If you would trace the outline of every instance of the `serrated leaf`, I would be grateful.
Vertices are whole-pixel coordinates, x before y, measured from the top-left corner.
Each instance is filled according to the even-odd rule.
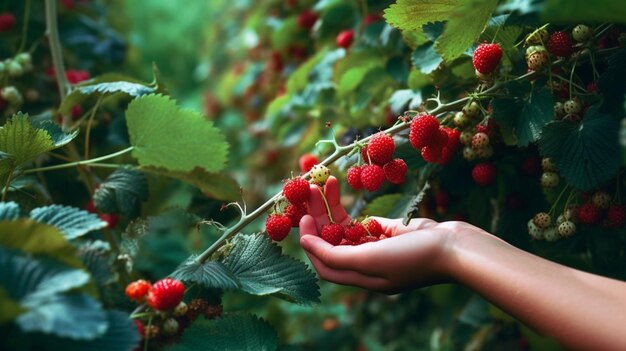
[[[197,256],[193,256],[181,264],[171,275],[172,278],[184,281],[193,282],[209,288],[234,289],[240,287],[236,277],[220,262],[212,261],[201,263],[196,262],[195,257]]]
[[[435,50],[447,61],[451,61],[464,53],[479,37],[482,32],[485,28],[497,4],[497,0],[471,0],[465,2],[455,10],[453,14],[448,18],[448,22],[442,35],[435,41]]]
[[[223,168],[226,161],[228,146],[222,134],[212,123],[197,112],[178,108],[175,102],[168,97],[160,95],[146,95],[135,99],[130,103],[126,112],[127,124],[131,143],[134,147],[132,155],[138,159],[140,165],[162,167],[175,171],[190,171],[197,167],[201,168],[209,172],[218,172]]]
[[[7,220],[13,220],[19,218],[21,212],[20,211],[19,205],[17,203],[10,201],[12,202],[0,202],[0,221]]]
[[[102,250],[97,248],[81,247],[78,252],[78,256],[85,267],[90,273],[93,278],[100,288],[105,285],[111,282],[113,275],[111,268],[112,262],[111,256]]]
[[[363,210],[363,214],[370,216],[388,216],[390,211],[398,201],[402,198],[403,194],[385,194],[387,195],[380,196],[376,198],[367,204],[366,208]]]
[[[55,146],[49,133],[42,129],[35,129],[30,122],[28,115],[18,113],[11,118],[0,130],[0,151],[8,154],[12,156],[13,166],[18,166],[37,157],[39,155],[55,148]]]
[[[556,165],[560,175],[564,177],[568,183],[584,191],[594,190],[615,175],[619,168],[620,162],[620,150],[618,139],[619,122],[609,115],[602,114],[597,104],[588,110],[582,122],[578,123],[563,120],[550,123],[545,126],[539,145],[541,154],[552,159]]]
[[[582,22],[583,23],[606,22],[626,24],[626,8],[622,0],[600,0],[594,1],[592,6],[588,1],[582,0],[548,0],[544,6],[542,17],[547,21],[574,23]]]
[[[520,119],[517,125],[516,132],[518,139],[518,146],[526,146],[530,143],[537,141],[541,135],[541,131],[545,124],[553,120],[554,112],[554,101],[552,95],[546,87],[537,89],[533,88],[529,99],[524,105],[521,112]]]
[[[309,304],[318,302],[320,293],[316,277],[303,262],[294,259],[288,256],[284,256],[280,247],[273,243],[269,237],[261,234],[251,235],[238,234],[232,241],[233,247],[229,253],[222,262],[233,274],[239,281],[242,290],[249,293],[259,295],[274,295],[281,298],[303,304]]]
[[[148,172],[165,176],[181,180],[194,186],[201,190],[204,195],[211,198],[224,201],[233,201],[239,199],[241,195],[239,184],[229,176],[223,173],[209,173],[200,168],[196,168],[190,172],[181,172],[171,171],[163,168],[151,167],[142,167],[142,169]]]
[[[436,70],[439,66],[443,60],[439,54],[435,51],[433,43],[427,43],[415,49],[411,55],[411,61],[416,68],[425,74],[429,74]]]
[[[33,209],[30,213],[30,218],[40,223],[48,224],[54,226],[64,235],[67,240],[71,240],[77,238],[95,230],[101,229],[106,227],[107,223],[102,220],[96,215],[74,207],[57,205],[50,205],[52,206],[41,207]]]
[[[43,121],[33,122],[33,127],[38,129],[42,129],[46,131],[50,136],[55,147],[58,148],[63,146],[67,144],[71,141],[78,136],[79,131],[75,130],[69,133],[65,133],[60,126],[50,120],[41,120]]]
[[[459,0],[399,0],[384,11],[384,17],[389,24],[402,30],[415,30],[419,29],[425,24],[432,22],[443,21],[448,20],[450,16],[463,2]]]
[[[140,171],[132,169],[117,169],[107,177],[107,179],[98,187],[93,196],[94,203],[97,208],[104,212],[113,213],[121,213],[132,218],[137,216],[142,201],[146,201],[148,197],[148,185],[146,177],[144,173]]]
[[[277,334],[271,326],[265,321],[255,316],[244,314],[228,314],[218,319],[211,320],[207,320],[202,317],[198,319],[189,327],[185,331],[179,344],[167,349],[169,351],[205,350],[210,351],[237,350],[246,351],[268,351],[277,350],[278,346],[278,338]]]

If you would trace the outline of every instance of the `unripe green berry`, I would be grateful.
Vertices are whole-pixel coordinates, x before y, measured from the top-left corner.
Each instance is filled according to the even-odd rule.
[[[552,172],[556,171],[556,167],[552,161],[551,158],[546,158],[543,158],[541,162],[542,168],[545,172],[552,171]]]
[[[581,112],[582,108],[580,102],[574,99],[570,100],[568,100],[563,103],[563,109],[565,114],[578,114]]]
[[[12,77],[17,77],[21,76],[24,72],[24,70],[21,64],[15,60],[11,60],[7,63],[6,67],[7,73]]]
[[[18,91],[16,87],[12,86],[8,86],[3,88],[0,91],[0,96],[11,104],[17,106],[21,105],[23,103],[23,99],[22,94]]]
[[[320,185],[326,182],[326,181],[330,175],[330,171],[326,166],[320,165],[316,165],[312,167],[310,175],[311,175],[311,179],[317,184]]]
[[[534,224],[533,219],[530,219],[527,224],[528,232],[531,237],[536,240],[541,240],[544,238],[543,231],[542,229],[538,227]]]
[[[556,241],[560,238],[556,228],[556,227],[551,226],[553,227],[546,228],[544,231],[544,237],[546,241],[552,242]]]
[[[601,209],[608,209],[610,205],[611,201],[611,197],[608,193],[600,191],[596,192],[592,195],[592,204]]]
[[[563,223],[559,224],[558,229],[558,234],[564,237],[567,237],[573,235],[576,231],[576,226],[573,222],[569,221],[564,221]]]
[[[539,212],[541,213],[537,213],[533,218],[533,221],[535,225],[539,228],[544,229],[548,228],[551,224],[551,217],[548,213],[544,212]]]
[[[560,178],[558,174],[554,172],[545,172],[541,174],[540,182],[541,186],[547,188],[552,188],[556,187],[559,183],[560,182]]]
[[[493,148],[491,145],[487,145],[487,146],[481,148],[475,149],[475,153],[478,158],[487,159],[493,156],[494,153]]]
[[[464,145],[470,146],[472,138],[474,134],[471,132],[466,130],[466,131],[461,132],[460,137],[460,142]]]
[[[582,24],[578,24],[572,31],[572,36],[574,40],[581,43],[585,42],[590,39],[592,33],[591,29],[587,26]]]
[[[170,336],[174,335],[178,332],[179,328],[179,324],[176,320],[172,318],[167,318],[163,323],[163,328],[162,326],[163,332],[164,334]]]
[[[465,160],[471,161],[475,159],[476,158],[476,154],[475,150],[470,147],[467,147],[467,146],[463,148],[463,156]]]
[[[473,101],[463,107],[462,112],[466,114],[468,117],[472,118],[478,116],[480,111],[480,107],[476,101]]]
[[[454,117],[453,120],[455,126],[462,127],[468,124],[468,119],[466,115],[462,112],[457,112]]]

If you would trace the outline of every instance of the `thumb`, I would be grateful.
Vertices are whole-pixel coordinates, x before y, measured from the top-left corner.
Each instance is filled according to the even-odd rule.
[[[301,237],[308,234],[309,235],[319,236],[319,235],[315,219],[310,215],[306,214],[308,215],[304,215],[300,221],[299,225],[299,229],[300,235]]]

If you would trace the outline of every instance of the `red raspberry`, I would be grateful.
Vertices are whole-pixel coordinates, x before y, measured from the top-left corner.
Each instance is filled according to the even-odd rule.
[[[479,163],[474,166],[472,173],[472,177],[476,183],[482,186],[487,186],[493,183],[495,179],[496,175],[496,169],[494,165],[489,163]]]
[[[318,15],[315,13],[309,10],[304,10],[299,14],[298,19],[298,25],[302,28],[308,30],[309,30],[314,26],[318,19]]]
[[[572,40],[568,33],[560,31],[557,31],[552,34],[549,39],[547,44],[547,48],[549,52],[556,56],[563,57],[569,56],[573,51]]]
[[[66,77],[69,83],[73,84],[77,84],[90,78],[90,74],[88,71],[80,70],[67,70],[66,73]]]
[[[367,143],[367,151],[366,151],[369,156],[369,160],[376,164],[381,166],[392,160],[393,154],[395,150],[395,145],[392,137],[383,133],[384,132],[380,132],[372,136],[371,140]]]
[[[83,110],[81,106],[79,105],[75,105],[71,107],[71,112],[72,120],[75,121],[79,119],[82,115],[83,114]]]
[[[374,242],[379,241],[379,238],[375,236],[368,236],[370,235],[362,237],[360,241],[359,240],[359,244],[364,244],[370,242]]]
[[[361,180],[362,166],[353,166],[348,169],[347,174],[347,180],[350,186],[355,190],[359,190],[363,188],[363,185]]]
[[[170,278],[165,278],[155,283],[150,289],[147,296],[146,301],[149,306],[156,310],[167,310],[175,308],[182,300],[185,292],[185,287],[183,283],[177,280]]]
[[[390,183],[395,184],[401,184],[405,182],[406,175],[408,168],[406,162],[402,159],[397,158],[387,163],[383,166],[383,170],[386,178]]]
[[[498,44],[489,44],[485,43],[479,45],[474,52],[473,57],[473,64],[475,68],[479,73],[484,74],[489,74],[493,72],[496,68],[501,60],[502,54],[502,50]]]
[[[448,134],[445,129],[445,127],[440,127],[439,129],[437,139],[436,137],[434,145],[436,145],[442,148],[447,145],[448,141]]]
[[[97,210],[93,201],[94,200],[89,200],[85,206],[85,210],[90,213],[97,213]]]
[[[369,164],[370,162],[370,160],[368,156],[368,146],[366,145],[361,148],[361,158],[363,159],[364,163]]]
[[[330,223],[332,224],[327,224],[322,227],[321,233],[320,237],[332,245],[339,245],[344,237],[344,229],[342,225],[337,223]]]
[[[292,227],[298,227],[300,221],[304,215],[308,212],[306,203],[304,202],[300,204],[295,204],[291,203],[285,207],[284,214],[290,219]]]
[[[284,239],[289,233],[291,229],[292,224],[292,220],[288,216],[281,214],[273,214],[267,217],[265,228],[266,231],[272,240],[276,241],[280,241]]]
[[[142,322],[138,319],[134,319],[133,322],[134,322],[138,332],[141,337],[144,337],[145,335],[145,328]]]
[[[152,286],[148,281],[144,280],[138,280],[128,284],[125,290],[125,294],[129,299],[138,303],[142,303]]]
[[[626,222],[626,206],[619,204],[615,204],[610,206],[607,212],[607,217],[608,225],[613,228],[619,228],[623,227]]]
[[[367,219],[366,227],[369,234],[375,237],[379,237],[381,234],[385,234],[385,233],[380,223],[376,220],[372,218]]]
[[[440,158],[439,163],[443,165],[447,164],[452,158],[460,145],[460,132],[456,129],[445,127],[441,128],[447,133],[448,139],[447,144],[443,147]]]
[[[371,164],[373,165],[363,165],[361,173],[361,181],[364,187],[367,191],[372,192],[377,191],[383,183],[385,179],[385,174],[381,166]]]
[[[341,245],[352,246],[357,245],[358,242],[354,242],[346,239],[345,238],[343,239],[342,240],[339,245]]]
[[[439,122],[435,116],[427,114],[416,117],[416,118],[411,121],[409,139],[411,144],[415,149],[420,150],[424,147],[435,143],[439,135]]]
[[[319,163],[319,162],[318,158],[314,155],[310,154],[305,154],[300,157],[299,162],[299,166],[302,173],[306,173],[306,172],[310,171],[313,166]]]
[[[426,162],[433,163],[437,163],[440,161],[442,153],[442,147],[439,145],[434,144],[432,145],[426,146],[422,149],[421,153],[422,157]]]
[[[117,225],[119,221],[119,215],[111,213],[100,214],[100,219],[106,222],[108,228],[115,228]]]
[[[354,30],[344,30],[338,34],[336,38],[336,42],[337,46],[346,49],[350,47],[352,45],[354,37]]]
[[[384,18],[381,14],[375,13],[374,14],[370,14],[363,18],[363,25],[366,26],[375,22],[384,20]]]
[[[582,224],[592,225],[598,222],[600,218],[600,211],[597,207],[590,203],[586,203],[578,208],[577,218]]]
[[[287,181],[284,186],[282,192],[285,197],[290,203],[299,204],[307,201],[309,197],[310,193],[310,187],[308,182],[302,178],[297,177]]]
[[[345,233],[344,235],[346,239],[352,242],[359,242],[362,237],[367,235],[368,234],[363,224],[356,222],[358,223],[350,224],[343,229],[345,229]]]
[[[9,31],[12,30],[16,22],[15,17],[12,13],[4,12],[6,13],[0,13],[0,32],[4,33]]]

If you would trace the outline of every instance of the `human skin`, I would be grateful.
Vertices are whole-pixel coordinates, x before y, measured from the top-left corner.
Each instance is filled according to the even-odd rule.
[[[497,306],[535,330],[553,337],[565,348],[580,350],[626,350],[626,283],[574,269],[549,261],[516,248],[477,227],[464,222],[438,222],[428,219],[414,219],[405,227],[399,219],[376,218],[390,238],[356,246],[332,246],[318,236],[321,226],[329,222],[326,207],[317,186],[312,185],[309,203],[309,214],[304,216],[300,223],[301,245],[322,279],[340,284],[357,286],[375,291],[391,294],[440,283],[459,283],[467,286]],[[340,203],[339,187],[336,178],[330,177],[323,190],[334,222],[347,223],[351,220]]]

